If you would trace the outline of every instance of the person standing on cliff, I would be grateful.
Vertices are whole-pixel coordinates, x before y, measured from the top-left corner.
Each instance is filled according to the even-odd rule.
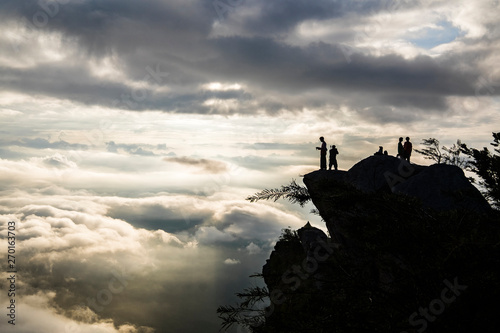
[[[320,169],[322,170],[326,170],[327,168],[326,158],[327,152],[327,145],[324,139],[324,137],[320,137],[319,139],[322,143],[321,147],[316,147],[316,150],[320,150]]]
[[[339,153],[335,145],[332,145],[329,154],[329,170],[332,170],[332,166],[334,166],[334,170],[338,170],[338,165],[336,157]]]
[[[401,159],[405,159],[405,151],[403,145],[403,137],[400,137],[399,140],[398,144],[398,148],[397,150],[398,152],[397,157],[399,157]]]
[[[406,137],[406,142],[404,144],[403,149],[404,147],[405,156],[404,156],[407,161],[410,162],[410,158],[412,151],[412,144],[409,137]]]

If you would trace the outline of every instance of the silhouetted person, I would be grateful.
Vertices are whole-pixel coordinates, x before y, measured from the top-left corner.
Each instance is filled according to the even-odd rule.
[[[409,137],[406,137],[406,142],[405,142],[403,147],[404,149],[404,156],[407,161],[410,162],[410,159],[412,151],[412,144]]]
[[[338,170],[338,165],[336,157],[339,153],[335,145],[332,145],[330,150],[329,153],[329,170],[332,170],[332,165],[334,166],[334,170]]]
[[[326,170],[327,168],[326,160],[327,150],[327,145],[325,141],[324,142],[324,137],[321,137],[319,138],[322,143],[321,147],[316,147],[316,150],[320,150],[320,169],[322,170]]]
[[[398,152],[397,157],[399,157],[401,159],[405,159],[405,151],[403,145],[403,137],[401,137],[399,138],[398,147]]]
[[[379,146],[379,150],[375,153],[373,154],[376,155],[383,155],[383,146]]]
[[[388,156],[388,151],[386,150],[384,150],[384,154],[383,152],[384,156]]]

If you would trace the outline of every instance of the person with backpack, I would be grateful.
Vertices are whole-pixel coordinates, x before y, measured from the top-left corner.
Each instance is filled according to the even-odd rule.
[[[334,166],[334,170],[338,170],[338,165],[336,157],[339,153],[335,145],[332,145],[330,150],[329,161],[329,170],[332,170],[332,165]]]

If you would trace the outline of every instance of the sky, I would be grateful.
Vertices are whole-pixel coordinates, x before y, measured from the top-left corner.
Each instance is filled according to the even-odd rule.
[[[339,148],[339,168],[345,170],[382,147],[395,156],[399,136],[410,137],[416,149],[424,138],[434,137],[448,147],[460,139],[475,148],[488,146],[500,123],[500,2],[496,0],[461,1],[413,0],[274,0],[1,0],[0,7],[0,247],[2,251],[0,294],[2,332],[128,333],[141,332],[217,332],[221,323],[215,311],[219,305],[235,304],[235,293],[263,282],[248,276],[261,270],[283,228],[298,228],[309,222],[326,231],[320,217],[310,213],[312,204],[302,208],[284,201],[252,203],[244,199],[262,189],[278,187],[319,168],[319,136]],[[7,239],[10,222],[15,222],[16,296],[16,326],[7,323],[8,285]],[[412,162],[427,165],[431,162],[414,153]]]

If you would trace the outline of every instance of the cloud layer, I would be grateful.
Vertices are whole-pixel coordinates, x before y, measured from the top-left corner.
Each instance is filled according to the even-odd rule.
[[[498,44],[498,27],[490,13],[498,9],[494,3],[485,1],[454,6],[445,1],[394,2],[390,1],[321,1],[313,4],[302,1],[243,1],[226,4],[223,15],[216,5],[197,0],[181,2],[149,0],[140,4],[133,1],[109,1],[97,4],[93,2],[26,1],[23,6],[8,0],[1,13],[7,33],[3,41],[2,88],[9,91],[43,95],[106,107],[137,111],[150,110],[187,113],[220,114],[290,111],[345,103],[345,96],[350,96],[350,107],[360,111],[365,109],[371,119],[399,120],[381,110],[395,108],[408,113],[415,110],[442,112],[450,109],[449,98],[499,94],[498,75],[486,69],[496,61],[495,48]],[[221,90],[209,89],[211,82],[238,83],[237,89]],[[318,90],[323,92],[308,99],[307,94]],[[474,23],[466,16],[483,18]],[[432,48],[426,47],[426,40],[431,40]]]
[[[0,201],[2,209],[0,233],[6,235],[8,221],[16,221],[18,270],[18,284],[23,291],[18,300],[18,323],[28,332],[34,332],[36,317],[45,316],[40,324],[48,330],[69,327],[79,332],[123,332],[128,324],[133,332],[149,332],[147,326],[160,331],[191,332],[205,325],[211,332],[219,328],[214,313],[220,300],[231,299],[235,291],[223,286],[237,284],[242,288],[253,267],[263,262],[285,222],[298,227],[302,221],[294,216],[266,206],[261,206],[258,213],[246,202],[218,202],[214,205],[201,200],[196,207],[188,197],[182,202],[164,197],[145,199],[133,199],[80,196],[34,196],[19,192]],[[112,217],[126,206],[138,212],[124,212],[129,221]],[[141,217],[154,218],[156,213],[162,219],[155,223],[141,221]],[[243,267],[229,274],[228,267],[236,264]],[[257,250],[256,242],[260,243],[266,253]],[[193,316],[188,322],[183,319],[187,315]],[[2,305],[6,300],[6,294],[2,293]],[[174,230],[176,234],[163,231],[162,229]],[[0,242],[6,248],[6,238]],[[2,262],[2,271],[7,269]]]

